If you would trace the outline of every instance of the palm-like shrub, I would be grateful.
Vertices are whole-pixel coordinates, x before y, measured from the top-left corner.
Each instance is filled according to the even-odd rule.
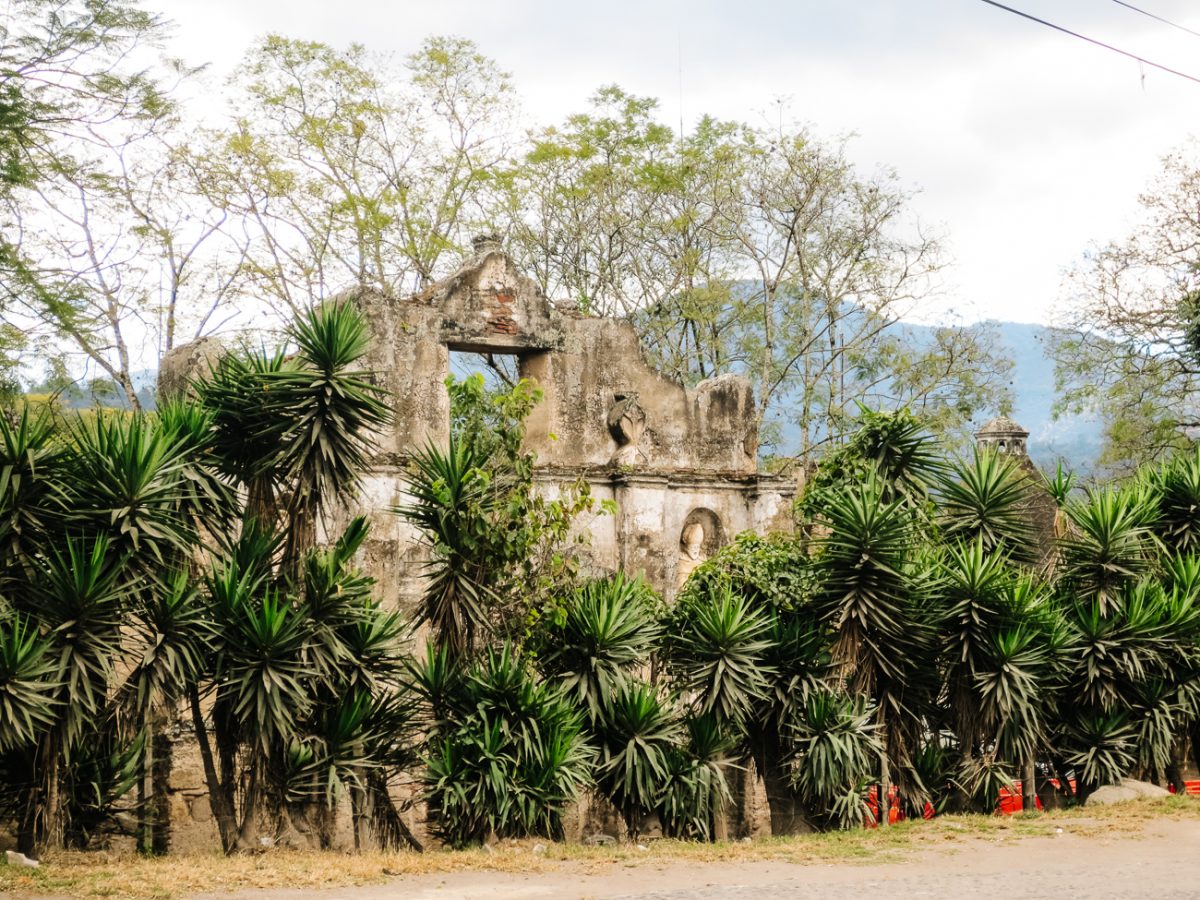
[[[1002,552],[1022,561],[1031,561],[1035,554],[1033,529],[1028,514],[1029,477],[1015,457],[983,447],[976,449],[969,461],[959,461],[953,464],[940,480],[938,487],[938,516],[944,536],[966,542],[979,541],[986,553]]]
[[[940,589],[945,606],[943,641],[945,689],[965,767],[979,773],[983,761],[996,761],[987,775],[998,774],[1006,764],[1012,770],[1029,763],[1044,738],[1045,710],[1052,700],[1058,661],[1064,651],[1062,627],[1045,585],[1033,575],[1015,571],[1001,553],[986,550],[983,538],[978,536],[969,544],[950,547],[941,564]],[[972,787],[966,793],[991,803],[991,790],[980,791]]]
[[[645,666],[660,634],[653,593],[644,582],[619,574],[590,580],[570,594],[563,608],[563,623],[545,628],[541,665],[548,677],[557,678],[573,701],[586,710],[589,722],[594,724],[602,714],[604,705],[640,667]]]
[[[377,433],[390,420],[382,389],[372,382],[372,373],[357,367],[369,349],[367,325],[362,313],[349,303],[321,304],[300,317],[287,331],[298,350],[289,357],[284,351],[230,354],[222,359],[210,377],[196,386],[201,405],[212,413],[212,450],[218,468],[248,491],[248,514],[267,523],[284,516],[284,569],[291,572],[315,540],[315,520],[330,513],[339,500],[356,492]]]
[[[664,836],[708,840],[713,836],[717,817],[724,815],[732,799],[726,776],[726,764],[738,743],[711,715],[688,717],[686,721],[687,739],[685,744],[669,749],[666,755],[666,774],[659,811]]]
[[[13,418],[0,415],[0,574],[6,590],[8,578],[24,578],[29,562],[37,556],[56,532],[65,510],[66,488],[64,481],[64,443],[56,431],[49,411],[34,412],[25,404]]]
[[[183,515],[181,509],[192,488],[184,482],[185,458],[183,444],[148,417],[98,413],[92,418],[79,420],[71,430],[71,524],[108,536],[115,550],[127,556],[139,571],[152,572],[171,567],[198,542],[194,523]]]
[[[1151,527],[1164,545],[1176,554],[1194,554],[1200,551],[1200,449],[1181,456],[1150,473],[1148,478],[1154,510]]]
[[[435,724],[425,774],[426,791],[442,838],[456,846],[480,842],[492,834],[501,837],[562,837],[562,814],[590,778],[595,753],[584,738],[582,712],[564,697],[561,688],[539,680],[513,649],[507,646],[489,651],[455,684],[452,696],[428,702],[447,707],[450,716]],[[439,682],[441,677],[433,673],[423,680],[428,686]]]
[[[1180,737],[1192,715],[1191,688],[1197,675],[1198,613],[1194,597],[1165,589],[1155,581],[1146,580],[1126,587],[1103,606],[1098,598],[1076,599],[1064,605],[1064,616],[1072,634],[1073,646],[1062,699],[1059,741],[1071,760],[1083,768],[1079,791],[1084,797],[1097,786],[1117,780],[1136,763],[1164,774],[1174,742]]]
[[[825,457],[801,500],[801,508],[811,516],[821,516],[826,502],[826,494],[870,477],[876,478],[887,501],[900,501],[909,506],[920,506],[926,501],[930,484],[936,480],[944,467],[935,444],[922,422],[907,409],[890,412],[878,412],[860,406],[859,427],[849,441]]]
[[[47,730],[55,722],[58,686],[54,680],[57,673],[56,663],[50,652],[52,643],[39,635],[31,617],[14,614],[0,620],[0,754],[33,744],[39,734]]]
[[[858,826],[864,819],[867,811],[867,786],[878,766],[882,749],[877,739],[871,713],[862,699],[822,690],[808,698],[802,719],[797,723],[794,779],[814,823],[843,828]]]
[[[1123,588],[1135,581],[1151,567],[1154,545],[1150,525],[1154,511],[1149,494],[1136,488],[1104,488],[1091,491],[1085,499],[1067,505],[1066,510],[1071,529],[1060,543],[1062,578],[1065,587],[1082,599],[1096,598],[1103,612]]]
[[[670,770],[670,759],[683,739],[683,725],[671,701],[651,685],[637,681],[626,681],[608,702],[598,734],[600,754],[596,777],[598,789],[612,802],[622,815],[629,835],[636,836],[645,817],[657,809],[663,800]]]
[[[764,613],[753,608],[747,600],[725,586],[719,590],[684,597],[675,605],[666,628],[663,650],[667,668],[679,688],[702,715],[713,715],[718,723],[738,728],[764,697],[772,674],[762,658],[769,648],[770,619]]]
[[[457,656],[465,655],[474,647],[476,636],[490,628],[489,611],[493,605],[493,592],[488,580],[493,566],[502,562],[489,553],[494,525],[492,518],[504,497],[484,468],[487,459],[479,456],[471,446],[452,435],[447,452],[429,444],[413,456],[413,476],[408,489],[412,501],[396,511],[419,529],[431,550],[425,590],[414,623],[430,625],[437,640]]]

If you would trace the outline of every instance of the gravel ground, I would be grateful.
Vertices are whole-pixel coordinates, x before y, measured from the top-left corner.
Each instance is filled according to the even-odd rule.
[[[962,898],[966,900],[1023,900],[1029,898],[1130,898],[1151,900],[1200,897],[1200,821],[1164,820],[1149,821],[1143,832],[1085,837],[1068,833],[1004,843],[975,840],[950,847],[914,853],[895,863],[798,865],[785,863],[648,863],[590,870],[563,865],[563,871],[528,875],[481,872],[468,872],[396,879],[384,885],[326,891],[258,891],[235,895],[246,900],[378,900],[401,897],[411,900],[511,900],[518,898],[604,898],[615,900],[762,900],[769,898]]]

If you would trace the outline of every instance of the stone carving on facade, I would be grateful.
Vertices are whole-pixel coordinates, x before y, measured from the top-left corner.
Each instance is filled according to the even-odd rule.
[[[704,549],[706,534],[703,525],[698,521],[694,520],[685,525],[681,535],[679,560],[677,566],[677,590],[681,590],[691,573],[703,562],[707,559],[707,554]]]
[[[608,415],[608,425],[610,432],[618,445],[612,459],[613,464],[620,466],[636,466],[647,462],[647,457],[639,445],[646,427],[646,413],[639,403],[636,396],[617,395]]]

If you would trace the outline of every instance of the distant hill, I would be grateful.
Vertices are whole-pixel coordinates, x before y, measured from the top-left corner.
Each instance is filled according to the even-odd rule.
[[[1029,448],[1034,461],[1044,467],[1052,467],[1059,458],[1069,467],[1085,473],[1095,467],[1103,445],[1103,423],[1099,414],[1065,415],[1055,421],[1051,411],[1055,399],[1054,362],[1046,356],[1050,330],[1043,326],[1023,323],[995,322],[1008,354],[1015,364],[1011,384],[1014,403],[1012,417],[1030,431]]]
[[[1055,399],[1054,362],[1046,356],[1051,329],[1035,324],[992,321],[1001,345],[995,349],[1015,362],[1010,381],[1013,405],[1010,415],[1030,432],[1029,451],[1034,462],[1045,469],[1052,469],[1060,458],[1068,468],[1087,475],[1096,465],[1103,444],[1103,423],[1098,415],[1066,415],[1055,421],[1051,410]],[[933,343],[933,327],[902,322],[898,327],[907,343],[919,346]],[[799,444],[799,434],[795,425],[783,421],[777,418],[784,446]],[[990,409],[971,425],[977,429],[998,412]]]

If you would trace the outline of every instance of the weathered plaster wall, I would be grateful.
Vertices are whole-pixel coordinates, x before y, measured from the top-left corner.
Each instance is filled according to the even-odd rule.
[[[590,535],[589,562],[594,569],[640,572],[667,595],[674,592],[682,526],[699,509],[719,525],[707,528],[706,555],[741,531],[789,529],[794,483],[758,474],[756,413],[750,382],[737,375],[720,376],[689,390],[656,372],[644,359],[636,333],[628,322],[560,312],[490,239],[480,239],[476,252],[455,275],[403,301],[366,290],[342,296],[362,308],[373,332],[368,365],[393,398],[394,424],[380,439],[382,451],[360,501],[373,526],[366,562],[386,599],[407,607],[419,595],[425,551],[413,530],[388,510],[402,503],[407,484],[403,466],[411,450],[429,440],[443,445],[449,435],[449,405],[445,383],[451,350],[516,354],[522,376],[535,380],[545,395],[527,422],[526,447],[538,454],[538,489],[552,493],[561,485],[585,477],[597,499],[613,499],[618,512],[582,523]]]

